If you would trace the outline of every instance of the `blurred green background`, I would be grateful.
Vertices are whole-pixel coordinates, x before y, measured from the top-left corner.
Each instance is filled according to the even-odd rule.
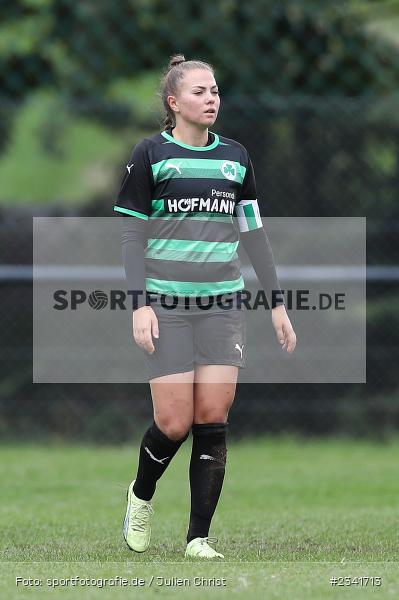
[[[113,216],[112,208],[126,161],[136,141],[161,129],[162,114],[158,91],[160,76],[171,55],[178,52],[213,63],[221,92],[222,108],[214,129],[245,144],[254,162],[262,216],[367,216],[368,305],[367,384],[292,384],[239,386],[235,407],[233,435],[239,436],[275,432],[310,434],[342,434],[386,438],[399,428],[398,380],[397,375],[399,333],[397,304],[399,249],[399,120],[398,116],[399,52],[399,2],[390,0],[375,2],[250,1],[220,0],[209,4],[197,1],[164,3],[159,0],[123,0],[114,4],[104,1],[22,0],[11,3],[1,2],[0,51],[0,263],[0,291],[3,313],[0,365],[0,432],[4,438],[53,438],[119,442],[139,434],[152,413],[147,385],[32,385],[31,280],[31,216]]]

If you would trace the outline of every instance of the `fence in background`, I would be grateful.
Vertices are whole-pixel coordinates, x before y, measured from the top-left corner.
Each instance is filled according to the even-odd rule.
[[[60,0],[37,2],[19,0],[3,10],[0,107],[0,304],[2,308],[0,328],[0,437],[21,439],[49,437],[116,442],[141,434],[143,425],[152,417],[148,385],[32,384],[32,216],[111,216],[113,201],[133,143],[156,132],[162,120],[155,97],[160,66],[176,51],[214,63],[222,104],[215,131],[244,143],[254,163],[261,211],[266,223],[269,216],[367,216],[368,307],[367,318],[367,384],[240,385],[230,419],[234,436],[268,432],[300,432],[304,434],[347,433],[353,435],[385,436],[399,429],[399,385],[397,371],[399,352],[398,270],[399,266],[399,121],[398,117],[399,49],[392,28],[385,32],[383,20],[398,18],[394,2],[369,3],[322,3],[255,0],[249,3],[222,0],[208,4],[194,0],[179,4],[179,47],[176,46],[176,23],[171,20],[170,5],[158,0],[116,3]],[[91,144],[104,146],[104,154],[77,170],[72,154],[82,151],[83,162]],[[76,190],[68,184],[77,179]],[[42,154],[45,166],[36,160]],[[315,246],[315,256],[323,249]]]

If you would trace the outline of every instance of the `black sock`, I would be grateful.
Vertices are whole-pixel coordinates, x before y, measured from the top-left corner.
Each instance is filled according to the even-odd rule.
[[[227,451],[226,446],[227,423],[211,423],[207,424],[196,424],[192,425],[193,440],[190,469],[191,507],[190,520],[186,543],[197,537],[207,537],[209,532],[210,524],[218,502],[222,487],[224,478]]]
[[[151,500],[156,488],[156,483],[163,474],[169,464],[181,445],[187,438],[189,433],[181,439],[176,441],[169,439],[157,426],[154,421],[152,426],[147,430],[143,437],[140,448],[139,462],[137,475],[133,488],[134,494],[139,498],[147,501]]]

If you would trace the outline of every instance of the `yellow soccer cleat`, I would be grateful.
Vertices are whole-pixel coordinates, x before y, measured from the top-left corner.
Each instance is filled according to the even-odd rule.
[[[220,558],[224,558],[224,555],[215,551],[209,544],[208,542],[213,543],[217,543],[218,540],[215,538],[205,537],[203,538],[199,537],[195,538],[188,543],[185,553],[185,557],[196,558],[215,559]]]
[[[154,510],[150,502],[137,498],[134,494],[133,490],[134,480],[129,486],[127,494],[127,508],[123,528],[123,532],[124,538],[129,548],[137,552],[143,552],[147,550],[149,546],[151,537],[151,520]]]

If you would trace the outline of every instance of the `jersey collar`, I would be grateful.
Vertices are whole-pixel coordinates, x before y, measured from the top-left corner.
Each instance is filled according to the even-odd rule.
[[[214,138],[213,142],[209,145],[201,147],[196,146],[192,146],[185,144],[182,142],[177,140],[171,135],[166,131],[162,131],[161,134],[164,137],[169,141],[174,143],[182,147],[190,150],[199,151],[206,151],[211,150],[217,147],[219,143],[219,137],[215,132],[210,132]]]

